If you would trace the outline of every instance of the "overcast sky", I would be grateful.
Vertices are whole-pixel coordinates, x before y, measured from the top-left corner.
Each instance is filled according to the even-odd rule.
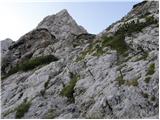
[[[126,1],[128,0],[122,1],[118,1],[94,2],[90,2],[90,0],[86,2],[86,0],[83,2],[73,2],[68,0],[66,0],[70,2],[44,2],[48,0],[43,0],[43,2],[41,2],[41,0],[33,0],[29,0],[25,2],[21,0],[21,2],[13,2],[15,0],[12,0],[12,2],[2,2],[0,4],[0,16],[1,14],[0,23],[0,40],[4,40],[6,38],[10,38],[15,41],[19,39],[21,36],[35,28],[38,24],[45,16],[54,14],[58,12],[63,9],[67,9],[71,16],[75,19],[78,24],[83,26],[89,33],[93,33],[96,34],[100,32],[106,28],[108,26],[114,22],[120,19],[129,12],[132,8],[132,6],[140,1],[136,0]]]

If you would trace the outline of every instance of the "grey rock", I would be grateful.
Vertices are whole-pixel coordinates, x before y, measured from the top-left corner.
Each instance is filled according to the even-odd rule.
[[[8,38],[7,39],[0,41],[1,49],[1,57],[3,58],[8,51],[8,49],[14,42],[14,41]]]
[[[87,33],[87,31],[81,26],[77,25],[77,24],[73,18],[71,17],[66,9],[63,10],[54,15],[47,16],[47,17],[43,19],[43,21],[38,24],[37,28],[45,28],[49,30],[52,34],[56,36],[57,39],[67,39],[71,34],[78,35],[83,33]]]
[[[63,10],[57,14],[46,17],[37,27],[37,28],[21,37],[19,40],[10,46],[8,51],[3,59],[9,62],[4,68],[4,72],[11,68],[10,67],[27,59],[31,59],[39,56],[54,55],[59,58],[59,60],[45,65],[39,66],[32,70],[26,72],[22,71],[19,71],[5,78],[2,82],[1,98],[2,102],[2,118],[15,118],[16,112],[16,108],[25,100],[30,101],[31,105],[22,118],[26,119],[30,118],[34,119],[41,118],[45,119],[49,118],[54,119],[54,118],[61,119],[85,118],[96,119],[120,119],[159,118],[159,71],[158,57],[159,47],[158,43],[159,31],[158,26],[154,24],[146,26],[142,31],[136,32],[128,36],[126,35],[124,40],[128,47],[127,54],[120,55],[119,52],[107,46],[103,48],[104,53],[96,56],[96,45],[99,44],[100,48],[104,36],[114,36],[117,30],[125,23],[130,23],[131,21],[139,19],[140,22],[145,22],[145,18],[140,18],[149,11],[151,16],[152,15],[158,20],[158,2],[143,2],[134,6],[132,10],[124,17],[120,20],[112,24],[112,25],[96,36],[88,33],[76,23],[66,10]],[[68,91],[74,100],[72,101],[61,93],[64,88],[70,89]],[[76,59],[82,56],[82,59],[78,60]],[[71,83],[77,79],[76,83]]]

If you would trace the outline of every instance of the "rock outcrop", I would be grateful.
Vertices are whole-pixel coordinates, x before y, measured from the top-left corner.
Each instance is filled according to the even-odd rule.
[[[134,6],[130,12],[120,20],[113,24],[98,35],[89,34],[87,31],[76,23],[66,10],[63,10],[56,14],[46,17],[35,29],[21,37],[20,39],[9,47],[9,51],[7,52],[2,60],[2,88],[1,92],[2,118],[44,118],[48,119],[59,118],[97,118],[113,118],[117,119],[128,118],[159,118],[159,85],[158,56],[159,48],[158,43],[159,31],[158,2],[154,1],[150,2],[142,2]]]
[[[51,15],[46,17],[38,24],[37,28],[44,28],[48,29],[51,33],[55,35],[57,39],[67,39],[72,35],[78,35],[83,33],[87,33],[87,32],[83,27],[78,25],[72,17],[71,17],[66,9],[63,10],[58,13],[54,15]]]
[[[7,38],[7,39],[0,41],[1,49],[1,55],[2,59],[4,55],[5,57],[5,55],[8,51],[8,48],[14,43],[11,39]]]

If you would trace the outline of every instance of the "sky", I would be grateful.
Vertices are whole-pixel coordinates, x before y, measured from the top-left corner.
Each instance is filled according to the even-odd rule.
[[[109,1],[101,0],[101,2],[99,2],[95,0],[91,0],[85,1],[87,0],[76,1],[76,2],[72,0],[66,2],[65,0],[53,1],[55,0],[33,0],[24,1],[22,0],[16,1],[12,0],[12,2],[7,1],[3,2],[5,1],[0,1],[0,16],[1,14],[0,23],[0,40],[3,40],[7,38],[10,38],[15,41],[19,39],[21,36],[35,28],[41,20],[45,17],[56,13],[63,9],[67,9],[70,15],[75,19],[78,24],[82,26],[90,33],[97,34],[102,31],[114,22],[118,21],[119,20],[131,10],[134,4],[135,4],[141,1],[140,0],[122,1],[115,1],[117,0]]]

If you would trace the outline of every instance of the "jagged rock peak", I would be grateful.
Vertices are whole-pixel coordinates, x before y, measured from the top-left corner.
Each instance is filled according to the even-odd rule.
[[[65,15],[69,15],[68,11],[65,9],[62,10],[55,14],[58,16],[61,16],[65,14]]]
[[[9,38],[5,38],[7,39],[0,41],[1,49],[1,57],[2,57],[7,53],[9,46],[10,46],[15,42],[11,39]]]
[[[64,9],[59,12],[53,15],[50,15],[46,17],[38,24],[37,28],[45,28],[49,30],[55,37],[56,35],[56,38],[61,39],[67,39],[70,35],[75,34],[73,35],[78,35],[83,33],[87,33],[87,32],[83,27],[78,25],[76,22],[70,15],[66,9]]]

